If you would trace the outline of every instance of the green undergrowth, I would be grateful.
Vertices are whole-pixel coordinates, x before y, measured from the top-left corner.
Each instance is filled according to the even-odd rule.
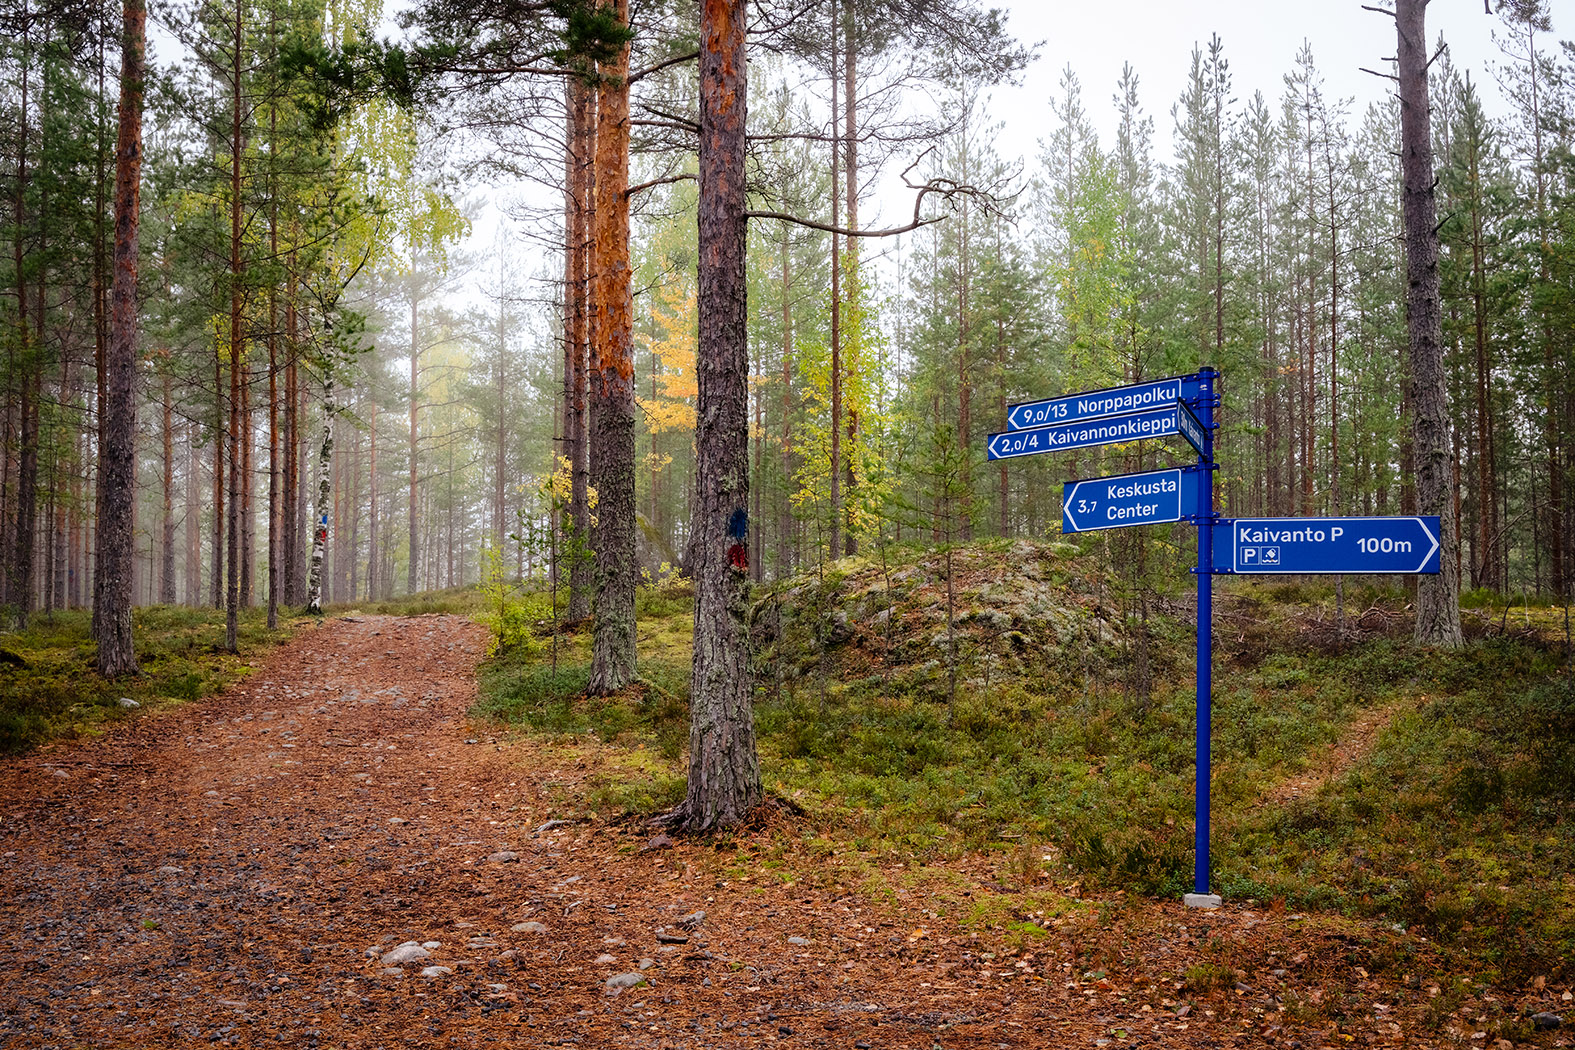
[[[1561,652],[1526,640],[1487,640],[1454,654],[1423,653],[1405,645],[1374,643],[1338,662],[1337,669],[1378,694],[1402,696],[1406,701],[1365,758],[1311,796],[1231,817],[1219,864],[1223,886],[1240,894],[1283,897],[1299,906],[1333,906],[1424,931],[1447,946],[1485,960],[1514,977],[1569,972],[1575,959],[1575,679],[1560,673]]]
[[[243,610],[239,623],[239,655],[224,652],[225,617],[223,611],[172,606],[159,606],[134,609],[133,629],[139,673],[113,681],[100,677],[94,668],[96,650],[90,638],[91,613],[84,609],[34,616],[28,630],[0,633],[0,648],[6,655],[0,665],[0,753],[19,753],[63,737],[96,732],[113,723],[165,704],[195,700],[210,695],[247,672],[250,659],[287,637],[294,623],[310,622],[285,620],[280,630],[268,631],[263,609]],[[138,708],[122,707],[121,698],[137,701]]]
[[[1146,681],[1132,674],[1140,641],[1130,599],[1075,546],[996,543],[954,551],[955,614],[948,630],[938,555],[912,551],[843,561],[757,591],[750,622],[757,679],[756,722],[766,786],[809,810],[811,834],[832,836],[845,849],[927,866],[979,851],[999,853],[1024,885],[1064,882],[1173,899],[1192,886],[1194,789],[1194,634],[1186,590],[1150,596]],[[1420,932],[1505,974],[1568,972],[1575,957],[1575,695],[1562,665],[1561,632],[1518,632],[1468,618],[1474,638],[1462,652],[1421,651],[1410,644],[1404,590],[1347,584],[1340,628],[1330,587],[1234,580],[1218,589],[1213,713],[1213,886],[1230,897],[1379,919]],[[652,812],[681,792],[686,742],[690,611],[686,592],[641,591],[641,682],[616,697],[587,700],[589,630],[563,640],[556,673],[539,652],[495,658],[484,671],[478,715],[548,736],[587,734],[640,756],[623,783],[600,786],[595,809]],[[1300,795],[1279,788],[1302,775],[1316,778]]]
[[[592,734],[606,742],[653,746],[668,761],[676,761],[687,741],[693,593],[688,583],[671,583],[658,587],[641,587],[637,596],[638,679],[630,688],[610,697],[589,697],[591,625],[586,624],[552,638],[551,618],[533,619],[533,642],[496,652],[482,669],[478,702],[473,712],[477,717],[521,727],[550,736]],[[520,604],[525,612],[543,612],[540,594],[530,594]],[[494,623],[513,623],[523,612],[508,612],[492,617]]]

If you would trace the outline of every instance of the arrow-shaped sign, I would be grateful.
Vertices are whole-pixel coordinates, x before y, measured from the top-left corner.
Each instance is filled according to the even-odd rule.
[[[1170,405],[1178,399],[1195,399],[1207,390],[1203,377],[1194,374],[1167,378],[1137,384],[1082,392],[1057,398],[1015,404],[1008,407],[1007,424],[1011,431],[1130,413]]]
[[[1216,567],[1236,573],[1315,574],[1438,574],[1441,529],[1439,516],[1411,517],[1245,518],[1220,523],[1226,527],[1214,529]]]
[[[1071,481],[1064,484],[1062,532],[1069,533],[1178,521],[1187,514],[1195,513],[1196,495],[1195,486],[1183,483],[1183,469],[1172,469]]]
[[[987,447],[989,460],[994,460],[1175,435],[1177,431],[1177,413],[1173,404],[1165,408],[1075,422],[990,434]]]

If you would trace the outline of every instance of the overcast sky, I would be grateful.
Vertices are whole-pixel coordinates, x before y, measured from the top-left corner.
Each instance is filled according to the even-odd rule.
[[[1114,110],[1110,100],[1125,61],[1139,74],[1143,106],[1155,119],[1156,147],[1167,156],[1171,129],[1170,108],[1184,89],[1194,43],[1205,48],[1212,33],[1221,36],[1238,102],[1244,103],[1259,89],[1273,106],[1303,41],[1310,44],[1329,99],[1354,98],[1352,116],[1359,119],[1368,102],[1382,99],[1392,84],[1359,69],[1385,69],[1382,59],[1394,55],[1396,38],[1392,18],[1363,9],[1360,0],[1101,0],[1078,3],[1006,0],[1010,28],[1019,39],[1043,43],[1021,86],[997,90],[998,115],[1012,130],[1037,136],[1047,130],[1048,100],[1056,94],[1061,71],[1070,63],[1082,82],[1085,103],[1107,149],[1113,136]],[[1428,6],[1428,33],[1435,40],[1442,33],[1457,68],[1471,68],[1494,112],[1501,108],[1488,64],[1501,58],[1490,36],[1500,25],[1498,18],[1484,14],[1481,0],[1435,0]],[[1571,0],[1556,0],[1555,31],[1569,35],[1575,5]]]
[[[1039,139],[1052,131],[1051,99],[1057,95],[1061,72],[1069,63],[1081,82],[1085,108],[1106,150],[1113,146],[1115,111],[1111,99],[1124,62],[1138,72],[1141,104],[1154,121],[1155,159],[1170,161],[1173,125],[1169,110],[1184,90],[1193,45],[1206,46],[1211,33],[1222,37],[1238,108],[1260,89],[1274,106],[1302,42],[1310,44],[1329,99],[1351,99],[1350,120],[1357,123],[1368,103],[1383,98],[1391,84],[1360,69],[1384,69],[1383,59],[1394,54],[1395,36],[1392,18],[1363,9],[1359,0],[981,0],[1008,10],[1010,31],[1020,40],[1039,44],[1038,57],[1016,86],[995,88],[991,97],[990,115],[1004,126],[996,151],[1005,159],[1022,158],[1031,170]],[[1501,22],[1483,12],[1482,0],[1433,0],[1428,9],[1428,36],[1447,40],[1456,69],[1471,69],[1490,114],[1506,111],[1491,68],[1503,59],[1491,38]],[[912,202],[892,172],[864,208],[864,223],[907,218]],[[1553,0],[1554,37],[1575,36],[1575,0]],[[490,249],[498,233],[498,215],[483,207],[472,242],[473,248]],[[474,187],[477,197],[515,196],[514,187]],[[169,58],[168,42],[155,26],[153,42],[160,58]],[[407,5],[408,0],[389,0],[385,14]]]
[[[1211,33],[1221,36],[1238,113],[1258,90],[1276,113],[1285,77],[1303,43],[1309,43],[1329,101],[1350,100],[1348,118],[1354,132],[1368,104],[1385,98],[1393,83],[1360,70],[1364,67],[1385,71],[1384,59],[1395,54],[1395,28],[1391,17],[1362,9],[1362,0],[1059,0],[981,0],[1007,9],[1009,30],[1020,40],[1038,44],[1038,57],[1015,86],[996,87],[990,94],[989,115],[1003,125],[995,150],[1005,161],[1021,160],[1024,175],[1032,175],[1040,141],[1055,129],[1051,101],[1059,95],[1061,73],[1069,64],[1080,80],[1085,111],[1106,151],[1114,147],[1116,114],[1112,99],[1124,62],[1137,72],[1141,105],[1154,124],[1154,158],[1161,163],[1171,163],[1174,122],[1170,110],[1185,89],[1194,44],[1206,50]],[[1433,0],[1428,9],[1428,33],[1433,42],[1442,34],[1457,70],[1470,70],[1489,114],[1506,111],[1492,68],[1504,60],[1492,38],[1501,21],[1484,13],[1482,0]],[[865,225],[899,224],[911,216],[912,196],[896,176],[901,164],[890,164],[861,211]],[[1575,0],[1554,0],[1555,35],[1575,32]],[[888,279],[897,242],[867,243]]]

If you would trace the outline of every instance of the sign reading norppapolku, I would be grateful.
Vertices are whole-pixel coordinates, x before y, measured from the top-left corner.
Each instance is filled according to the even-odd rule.
[[[1010,430],[1018,430],[1121,414],[1173,405],[1177,399],[1195,399],[1200,393],[1202,377],[1198,375],[1186,375],[1119,387],[1087,391],[1058,398],[1014,404],[1008,407],[1007,424]]]

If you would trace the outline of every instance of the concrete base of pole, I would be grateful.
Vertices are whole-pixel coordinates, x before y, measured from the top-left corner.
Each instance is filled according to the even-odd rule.
[[[1220,907],[1222,903],[1222,899],[1219,895],[1215,894],[1185,893],[1184,898],[1185,907],[1192,908],[1214,909]]]

